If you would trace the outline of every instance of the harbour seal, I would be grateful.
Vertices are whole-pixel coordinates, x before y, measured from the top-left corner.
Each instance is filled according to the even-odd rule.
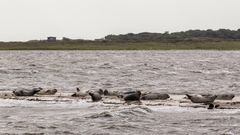
[[[210,104],[214,102],[214,100],[218,97],[215,95],[211,96],[207,96],[195,95],[186,94],[186,95],[191,101],[191,102],[195,103],[199,103]]]
[[[101,94],[98,92],[89,92],[89,96],[90,95],[93,102],[96,102],[101,100],[102,98]]]
[[[141,93],[141,91],[134,91],[136,92],[131,92],[127,94],[123,95],[123,99],[126,101],[140,101]]]
[[[145,93],[147,94],[143,94],[141,98],[143,100],[165,100],[171,97],[167,94],[155,93]]]
[[[236,96],[233,94],[218,94],[216,99],[219,100],[231,100]]]
[[[124,91],[126,92],[122,92],[118,94],[119,99],[120,98],[125,98],[123,97],[129,94],[135,94],[137,92],[135,91]]]
[[[57,93],[57,89],[51,89],[47,90],[40,90],[38,93],[37,91],[37,95],[53,95]]]
[[[13,92],[15,96],[34,96],[34,94],[35,94],[41,90],[43,89],[39,87],[40,88],[34,88],[30,90],[26,89],[18,90],[14,90]]]
[[[79,88],[76,88],[76,92],[70,96],[75,97],[86,97],[87,95],[87,93],[85,92],[81,92]]]
[[[233,94],[216,94],[217,97],[216,100],[231,100],[236,96]],[[206,97],[213,96],[211,94],[202,94],[202,96]]]

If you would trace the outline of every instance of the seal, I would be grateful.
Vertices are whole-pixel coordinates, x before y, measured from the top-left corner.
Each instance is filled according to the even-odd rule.
[[[119,99],[120,98],[125,98],[123,97],[129,94],[135,94],[137,92],[135,91],[124,91],[126,92],[122,92],[118,94]]]
[[[236,96],[233,94],[216,94],[217,97],[216,100],[231,100]],[[206,97],[213,96],[211,94],[202,94],[202,96]]]
[[[233,94],[218,94],[216,99],[219,100],[231,100],[236,96]]]
[[[75,97],[86,97],[87,95],[87,93],[83,92],[81,92],[79,88],[76,88],[76,92],[70,96]]]
[[[141,98],[141,100],[165,100],[171,97],[167,94],[155,93],[145,93],[147,94],[143,94]]]
[[[101,100],[102,98],[101,94],[98,92],[89,92],[89,96],[90,95],[93,102],[96,102]]]
[[[50,89],[48,90],[39,90],[41,91],[37,92],[37,95],[55,95],[57,93],[57,89],[51,89],[53,90]]]
[[[126,101],[140,101],[141,93],[141,91],[134,91],[136,92],[131,92],[124,95],[123,94],[123,99]]]
[[[186,94],[186,96],[192,101],[190,102],[197,103],[212,104],[217,97],[218,96],[214,95],[210,96],[211,95],[207,96],[195,95]]]
[[[40,87],[38,88],[34,88],[30,90],[26,89],[18,90],[14,90],[13,93],[15,96],[34,96],[34,94],[35,94],[41,90],[43,89]]]

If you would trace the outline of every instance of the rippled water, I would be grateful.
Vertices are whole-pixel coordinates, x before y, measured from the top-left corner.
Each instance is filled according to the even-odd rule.
[[[145,91],[163,92],[183,94],[187,92],[194,93],[233,93],[239,95],[240,79],[240,51],[0,51],[0,88],[2,91],[7,90],[12,90],[18,88],[30,88],[35,87],[52,88],[56,88],[62,91],[74,91],[76,86],[84,90],[103,88],[114,90],[121,90],[134,89]],[[240,110],[208,110],[204,108],[186,108],[166,106],[124,105],[106,105],[101,102],[97,103],[93,103],[85,101],[65,102],[45,102],[6,100],[0,99],[0,134],[22,134],[26,133],[53,134],[129,134],[200,134],[240,134]]]

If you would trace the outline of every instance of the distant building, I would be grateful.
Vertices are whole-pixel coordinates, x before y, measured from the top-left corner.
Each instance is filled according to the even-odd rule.
[[[57,38],[55,37],[47,37],[47,41],[50,42],[56,42],[57,40]]]

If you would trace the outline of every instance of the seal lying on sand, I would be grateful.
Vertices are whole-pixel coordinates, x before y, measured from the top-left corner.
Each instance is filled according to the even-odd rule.
[[[220,100],[231,100],[236,96],[233,94],[216,94],[217,98],[215,99]],[[206,97],[213,96],[211,94],[202,94],[202,96]]]
[[[123,95],[123,99],[126,101],[140,101],[141,93],[141,91],[137,91],[133,92],[126,93]]]
[[[41,90],[43,89],[39,87],[40,88],[34,88],[31,90],[24,89],[22,90],[14,90],[13,92],[15,96],[34,96],[34,94],[35,94]]]
[[[221,100],[231,100],[236,96],[233,94],[218,94],[216,99]]]
[[[87,93],[85,92],[81,92],[79,88],[76,88],[77,92],[76,92],[70,96],[75,97],[86,97],[87,95]]]
[[[195,103],[199,103],[210,104],[214,102],[214,100],[218,97],[215,95],[211,96],[207,96],[195,95],[186,94],[186,95],[191,101],[191,102]]]
[[[135,91],[124,91],[126,92],[122,92],[118,94],[119,99],[120,98],[125,98],[123,97],[129,94],[133,94],[137,92]]]
[[[104,95],[104,91],[101,89],[100,89],[96,91],[92,91],[88,92],[91,97],[92,101],[95,102],[100,101],[102,98],[103,93]]]
[[[155,93],[145,93],[147,94],[143,94],[141,98],[143,100],[165,100],[171,97],[167,94]]]
[[[101,100],[102,98],[101,94],[98,92],[89,92],[89,96],[90,95],[93,102],[96,102]]]
[[[50,90],[41,90],[38,92],[36,93],[39,95],[53,95],[57,93],[57,89],[54,89]]]

